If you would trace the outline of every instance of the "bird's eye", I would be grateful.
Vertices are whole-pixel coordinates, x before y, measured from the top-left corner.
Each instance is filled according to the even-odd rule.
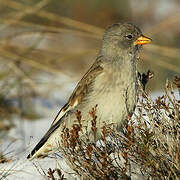
[[[125,37],[129,40],[130,40],[134,37],[130,34]]]

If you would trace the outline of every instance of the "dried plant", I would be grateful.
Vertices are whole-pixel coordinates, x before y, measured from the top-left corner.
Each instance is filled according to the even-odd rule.
[[[165,89],[165,94],[153,101],[148,94],[141,89],[139,91],[139,101],[133,117],[128,120],[129,122],[127,127],[124,127],[123,132],[117,132],[114,128],[113,124],[105,124],[102,128],[100,141],[96,142],[96,135],[97,131],[96,122],[96,110],[97,106],[89,113],[92,118],[92,127],[91,129],[94,135],[94,140],[90,142],[87,133],[82,129],[81,118],[81,113],[78,111],[76,112],[77,122],[71,129],[64,127],[64,130],[62,134],[62,138],[63,148],[60,149],[69,165],[81,179],[133,179],[137,178],[148,179],[180,179],[180,102],[175,95],[172,84],[167,81]],[[178,88],[180,81],[180,79],[176,77],[174,83]],[[84,133],[86,137],[81,139],[79,135],[80,133]]]
[[[49,168],[47,173],[48,173],[47,177],[52,180],[66,180],[66,178],[64,178],[64,176],[61,171],[61,170],[57,168],[53,170],[50,168]],[[58,177],[56,178],[54,174],[55,174],[55,171]]]
[[[10,157],[8,160],[0,151],[0,163],[6,163],[11,161]]]

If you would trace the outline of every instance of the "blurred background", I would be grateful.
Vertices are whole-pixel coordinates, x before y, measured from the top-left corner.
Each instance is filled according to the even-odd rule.
[[[23,125],[25,120],[36,120],[40,118],[46,117],[50,108],[49,121],[50,123],[60,108],[65,102],[71,93],[77,82],[87,70],[96,58],[99,49],[101,45],[101,40],[104,29],[113,23],[118,22],[132,22],[141,28],[144,34],[153,39],[153,43],[144,47],[138,62],[138,68],[140,72],[146,72],[150,69],[154,73],[154,77],[149,84],[147,88],[152,91],[162,91],[167,78],[171,80],[175,76],[180,74],[180,0],[148,0],[144,1],[140,0],[43,0],[0,0],[0,141],[4,138],[12,127],[17,127],[23,138],[24,131]]]

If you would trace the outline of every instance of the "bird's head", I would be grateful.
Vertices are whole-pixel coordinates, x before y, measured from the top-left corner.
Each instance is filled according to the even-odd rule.
[[[102,50],[102,55],[104,55],[108,57],[124,56],[131,55],[129,56],[135,55],[137,51],[141,48],[142,45],[147,44],[151,42],[151,39],[147,37],[144,36],[139,28],[134,25],[130,23],[116,23],[118,24],[114,24],[108,28],[105,32],[103,37]]]

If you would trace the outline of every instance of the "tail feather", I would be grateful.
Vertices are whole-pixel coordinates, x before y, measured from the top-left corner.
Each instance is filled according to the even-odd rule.
[[[32,158],[39,149],[45,144],[48,139],[48,137],[44,136],[40,141],[34,148],[31,152],[27,157],[27,159],[28,159]]]
[[[48,131],[43,137],[40,141],[35,147],[32,151],[27,157],[27,159],[32,159],[33,157],[34,155],[35,157],[36,152],[38,152],[45,144],[49,138],[52,134],[52,133],[56,132],[55,131],[60,125],[62,121],[62,119],[63,117],[57,121],[54,125],[52,125]]]

